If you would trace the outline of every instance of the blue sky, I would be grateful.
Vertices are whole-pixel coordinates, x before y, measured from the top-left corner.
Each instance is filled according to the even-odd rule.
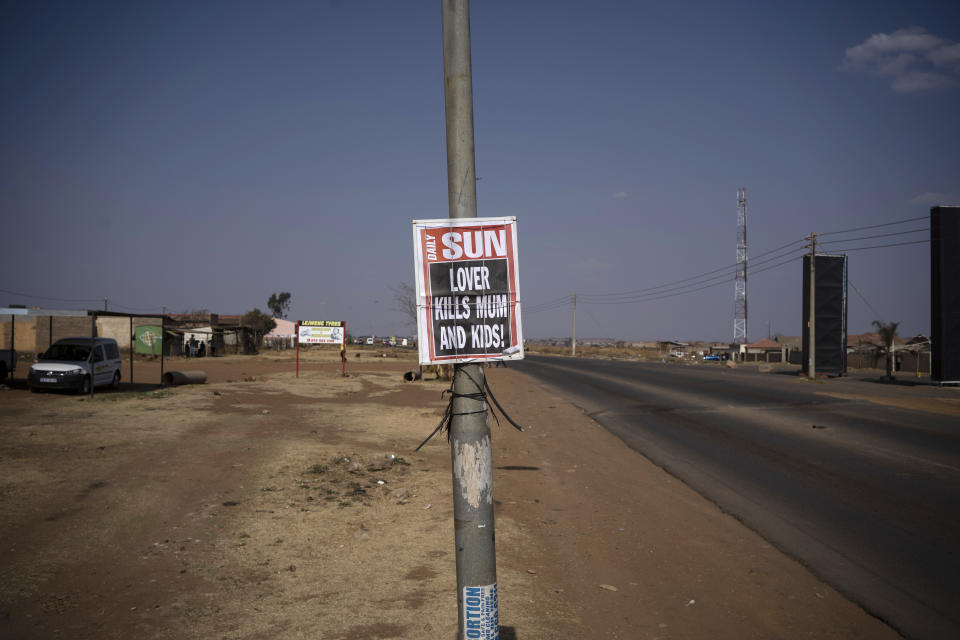
[[[107,296],[112,310],[241,312],[264,305],[272,292],[292,292],[292,319],[345,319],[355,333],[414,333],[393,302],[390,286],[414,280],[410,219],[447,217],[440,3],[344,0],[337,2],[0,3],[0,205],[5,243],[0,256],[0,303],[97,308]],[[931,204],[960,204],[960,4],[911,2],[830,3],[582,2],[474,2],[472,24],[479,215],[517,216],[525,335],[531,337],[570,335],[571,305],[551,302],[578,292],[578,336],[728,340],[732,337],[737,188],[747,187],[749,255],[754,256],[819,233],[925,217]],[[903,335],[929,331],[929,245],[920,244],[850,252],[850,332],[867,331],[873,319],[900,321]],[[801,333],[800,260],[749,277],[749,338]],[[589,304],[590,296],[655,287],[727,266],[730,280],[689,294],[630,304]],[[921,221],[823,238],[838,240],[927,228]],[[831,245],[835,248],[924,240],[919,233]]]

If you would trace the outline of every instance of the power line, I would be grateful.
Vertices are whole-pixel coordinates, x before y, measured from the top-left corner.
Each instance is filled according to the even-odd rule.
[[[572,294],[568,294],[559,298],[555,299],[534,304],[531,305],[531,308],[534,308],[559,302],[566,302],[572,300]]]
[[[64,302],[74,304],[80,304],[95,303],[98,305],[104,299],[72,299],[33,295],[29,294],[2,289],[0,289],[0,293],[5,293],[10,295],[39,300],[44,300],[58,302]],[[145,307],[137,307],[118,303],[111,300],[110,306],[135,311],[156,311],[156,307],[147,308]]]
[[[867,300],[855,285],[848,279],[848,283],[854,290],[867,306],[874,314],[878,318],[883,317],[877,311]]]
[[[832,250],[838,252],[845,252],[865,250],[881,248],[897,247],[920,244],[929,243],[929,239],[915,241],[898,243],[877,245],[849,248],[844,247]]]
[[[728,265],[686,278],[651,287],[616,293],[602,293],[598,294],[578,293],[577,298],[584,304],[636,304],[666,299],[694,293],[733,282],[735,278],[728,273],[737,265]],[[799,256],[793,254],[804,252],[806,247],[796,247],[806,239],[793,241],[757,255],[751,262],[751,275],[760,274],[795,262]],[[542,303],[523,311],[529,315],[563,308],[572,304],[572,294]],[[821,244],[839,244],[929,231],[929,227],[911,230],[827,241]],[[892,226],[927,219],[927,215],[892,222],[824,233],[819,235],[833,235]],[[923,240],[833,249],[837,252],[856,251],[906,246],[928,243],[929,239]],[[875,314],[880,315],[854,286],[857,293]],[[758,265],[767,265],[758,269]]]
[[[667,285],[646,289],[647,293],[638,293],[630,295],[624,294],[578,294],[578,298],[582,297],[585,303],[607,303],[641,301],[651,296],[657,296],[707,284],[712,281],[727,282],[734,281],[729,276],[730,269],[724,269],[728,272],[706,278],[700,277],[693,281],[683,285],[668,287]],[[751,269],[786,257],[803,251],[802,246],[790,251],[761,260],[753,261]]]
[[[72,299],[40,296],[0,289],[0,292],[8,294],[27,298],[43,300],[48,300],[60,302],[80,303],[98,302],[103,299]]]
[[[651,301],[674,297],[700,291],[717,286],[733,282],[734,278],[730,276],[723,276],[723,280],[709,284],[687,291],[682,291],[662,295],[659,293],[655,294],[651,294],[647,297],[620,301],[592,301],[587,304],[631,304]],[[754,274],[761,273],[774,269],[787,264],[795,263],[796,257],[756,270],[750,272]],[[580,296],[578,295],[578,301]]]
[[[819,234],[821,236],[841,234],[856,231],[892,226],[920,220],[928,220],[930,216],[921,216],[917,217],[911,218],[881,224],[859,227],[848,229],[823,233]]]
[[[833,244],[871,239],[904,235],[921,232],[929,231],[930,227],[925,227],[923,228],[915,229],[906,231],[889,233],[885,234],[880,234],[850,238],[821,242],[818,244]]]
[[[733,270],[737,264],[730,264],[679,280],[666,283],[656,286],[634,290],[614,293],[592,294],[579,294],[577,295],[592,298],[612,298],[623,297],[655,291],[661,289],[671,288],[675,285],[694,280],[698,280],[706,276],[720,272]],[[783,250],[787,248],[801,243],[804,240],[796,240],[766,252],[759,254],[753,259],[752,264],[758,264],[757,259]],[[799,247],[782,255],[786,255],[803,248]],[[784,256],[774,256],[773,259]]]

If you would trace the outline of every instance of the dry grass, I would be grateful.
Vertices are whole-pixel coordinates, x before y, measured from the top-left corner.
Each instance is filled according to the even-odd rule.
[[[577,345],[577,357],[587,358],[618,359],[648,361],[657,361],[662,359],[667,353],[654,349],[646,349],[628,346],[619,342],[617,346]],[[571,356],[571,347],[533,344],[525,348],[526,354]]]

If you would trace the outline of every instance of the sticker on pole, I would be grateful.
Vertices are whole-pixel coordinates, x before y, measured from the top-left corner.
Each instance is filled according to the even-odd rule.
[[[517,360],[523,358],[516,229],[516,217],[422,220],[413,220],[418,329],[420,364],[437,364],[491,360]]]
[[[463,588],[463,621],[466,639],[495,640],[499,637],[497,584]]]
[[[315,321],[307,320],[298,322],[298,339],[301,344],[343,344],[345,336],[345,321]]]

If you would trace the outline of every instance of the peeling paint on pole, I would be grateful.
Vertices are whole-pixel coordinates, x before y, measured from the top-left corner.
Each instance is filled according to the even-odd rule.
[[[490,437],[486,436],[474,443],[460,443],[458,454],[454,456],[455,465],[454,472],[458,482],[463,500],[476,510],[484,500],[489,504],[493,504],[492,477],[492,458]]]

